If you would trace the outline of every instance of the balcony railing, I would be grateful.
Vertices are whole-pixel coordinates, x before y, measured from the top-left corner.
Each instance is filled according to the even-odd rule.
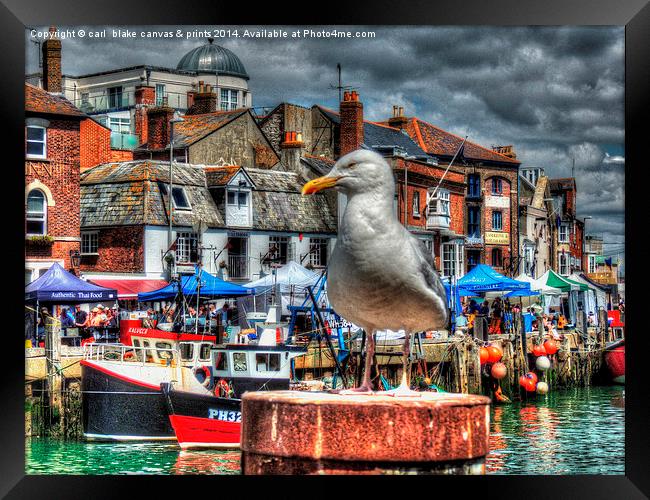
[[[91,114],[96,114],[126,109],[136,105],[135,92],[131,91],[112,94],[104,93],[100,95],[89,96],[84,98],[79,98],[74,101],[75,106],[86,113]],[[186,110],[187,106],[187,93],[165,92],[164,94],[155,96],[154,106],[167,106],[181,110]]]
[[[432,213],[427,216],[426,223],[426,228],[429,230],[448,229],[450,225],[450,215],[444,214],[440,214]]]
[[[139,144],[139,138],[137,135],[133,134],[115,132],[111,132],[110,143],[112,149],[132,150],[136,148]]]
[[[248,256],[244,255],[228,255],[228,274],[231,279],[249,279]]]

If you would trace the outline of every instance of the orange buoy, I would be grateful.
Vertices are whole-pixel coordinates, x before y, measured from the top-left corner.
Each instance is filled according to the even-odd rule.
[[[488,361],[488,363],[495,363],[501,360],[502,356],[502,352],[501,349],[495,346],[490,345],[487,349],[489,354]]]
[[[533,381],[533,379],[529,378],[525,375],[523,375],[519,377],[519,385],[523,388],[528,392],[532,392],[535,391],[536,387],[536,382]]]
[[[534,344],[532,348],[532,353],[537,357],[543,356],[547,354],[545,347],[541,344]]]
[[[481,347],[479,351],[480,363],[482,365],[486,364],[488,362],[489,358],[489,352],[487,348],[483,347]]]
[[[556,353],[559,349],[555,341],[554,341],[550,339],[546,341],[545,340],[543,347],[544,347],[547,354],[551,355]]]
[[[491,373],[492,377],[498,380],[503,379],[507,374],[507,370],[506,365],[500,362],[496,362],[498,363],[494,363],[491,369]]]

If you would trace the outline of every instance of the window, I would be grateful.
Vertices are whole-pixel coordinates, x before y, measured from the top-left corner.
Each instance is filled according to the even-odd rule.
[[[502,194],[502,179],[498,178],[493,178],[492,181],[492,194],[496,194],[498,195]]]
[[[30,191],[27,199],[26,220],[26,233],[29,235],[45,235],[47,232],[47,206],[45,196],[42,191],[34,189],[35,190]]]
[[[568,243],[569,241],[569,228],[567,224],[561,224],[559,228],[558,241],[558,242],[563,243]]]
[[[480,207],[468,207],[468,227],[467,232],[468,236],[475,238],[480,237]]]
[[[256,354],[256,367],[257,371],[280,371],[280,354],[275,354],[263,353],[261,354]]]
[[[173,187],[172,194],[173,201],[175,209],[184,210],[190,210],[191,207],[185,193],[184,189],[180,187]]]
[[[501,249],[495,248],[491,251],[492,265],[494,267],[501,267],[503,266],[503,262],[502,253]]]
[[[448,190],[444,189],[438,189],[438,191],[433,195],[429,201],[430,215],[450,215],[450,194]]]
[[[565,276],[570,274],[569,269],[569,262],[568,255],[564,253],[560,253],[559,256],[559,274]]]
[[[328,239],[322,238],[310,238],[310,249],[309,260],[310,264],[314,267],[323,267],[327,266],[327,261]]]
[[[224,371],[228,370],[227,357],[227,353],[223,351],[218,351],[216,354],[215,366],[215,370]]]
[[[234,370],[237,371],[247,371],[247,366],[246,353],[234,353],[233,356],[233,362]]]
[[[238,108],[238,91],[230,89],[221,89],[221,105],[220,103],[221,110],[225,111],[234,110]]]
[[[227,191],[227,204],[233,206],[238,206],[239,208],[248,206],[249,193],[245,191]]]
[[[112,87],[108,88],[109,108],[116,108],[124,106],[122,90],[122,86]]]
[[[502,229],[502,212],[500,211],[493,211],[492,214],[492,230],[495,231],[501,231]]]
[[[159,359],[168,359],[172,358],[173,353],[169,351],[172,347],[171,343],[163,342],[156,342],[155,346],[158,350],[157,355]]]
[[[202,343],[200,347],[199,356],[199,360],[201,361],[205,361],[210,359],[211,346],[210,344]]]
[[[420,214],[420,194],[418,191],[414,191],[416,192],[413,192],[412,203],[412,212],[413,216],[419,216]]]
[[[155,88],[155,92],[156,106],[163,106],[164,104],[165,90],[165,85],[163,84],[156,84]]]
[[[588,258],[588,273],[595,273],[597,268],[596,257],[596,255],[589,255]]]
[[[91,232],[81,232],[81,255],[93,255],[98,253],[98,231],[93,231]]]
[[[480,183],[480,176],[477,174],[470,174],[468,177],[468,192],[467,196],[471,198],[477,198],[481,196]]]
[[[177,239],[177,248],[176,250],[177,262],[182,263],[194,263],[198,262],[198,238],[196,233],[188,232],[179,232]]]
[[[463,245],[455,243],[443,243],[442,246],[443,266],[442,267],[443,275],[450,277],[454,276],[458,277],[462,275],[463,263]]]
[[[180,351],[181,359],[184,360],[192,360],[193,358],[194,346],[192,343],[181,343],[180,346]]]
[[[528,276],[534,277],[535,267],[535,248],[528,245],[524,247],[524,270],[525,274],[530,275]]]
[[[292,259],[292,254],[290,245],[288,237],[281,236],[276,237],[272,236],[273,237],[269,237],[269,257],[276,263],[285,264]]]
[[[109,120],[110,125],[109,126],[112,132],[117,133],[125,134],[129,134],[131,130],[130,125],[130,118],[110,117]]]
[[[46,128],[37,126],[27,126],[27,138],[26,153],[28,157],[35,158],[47,158],[47,144],[46,146],[47,139]]]
[[[468,250],[467,253],[467,269],[468,273],[470,271],[480,263],[480,250]]]

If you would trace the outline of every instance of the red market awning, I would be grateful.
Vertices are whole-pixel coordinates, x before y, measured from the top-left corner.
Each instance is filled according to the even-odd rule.
[[[93,283],[103,287],[107,287],[117,290],[118,299],[125,300],[130,300],[137,299],[138,293],[147,292],[159,289],[168,285],[167,281],[159,279],[88,279]]]

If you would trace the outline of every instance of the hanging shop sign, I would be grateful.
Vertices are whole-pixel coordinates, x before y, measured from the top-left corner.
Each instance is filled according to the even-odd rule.
[[[485,244],[509,245],[509,233],[505,232],[485,232]]]

